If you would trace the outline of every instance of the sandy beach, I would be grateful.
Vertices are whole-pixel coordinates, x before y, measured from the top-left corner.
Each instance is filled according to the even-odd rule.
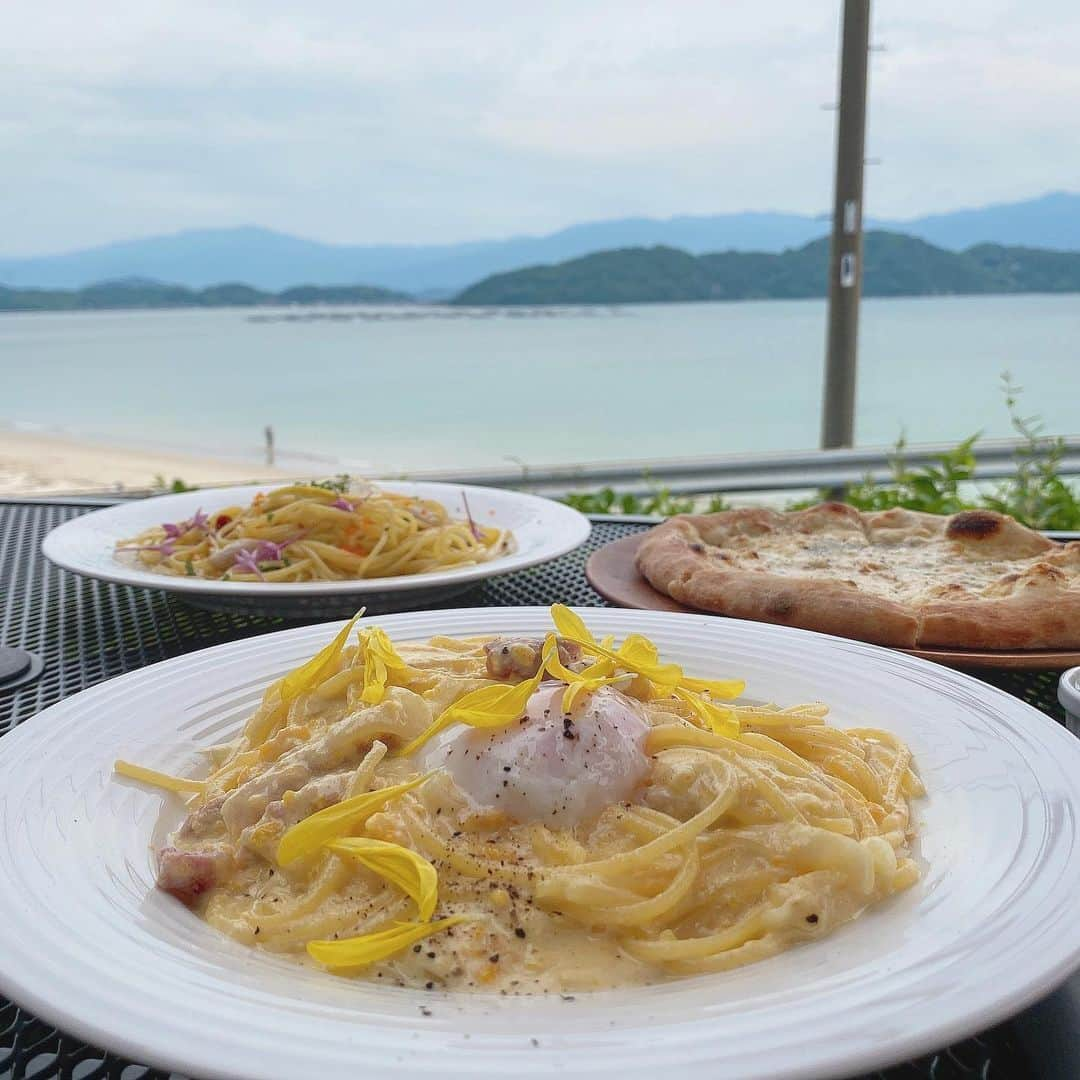
[[[208,485],[290,478],[297,473],[262,465],[104,445],[50,434],[30,433],[0,428],[0,495],[30,495],[46,493],[78,493],[153,489],[162,477],[168,486],[176,477],[191,485]]]

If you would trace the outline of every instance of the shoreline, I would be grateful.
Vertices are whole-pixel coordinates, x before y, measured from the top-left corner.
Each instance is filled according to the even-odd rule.
[[[177,477],[189,485],[206,486],[248,482],[279,481],[318,474],[318,469],[299,470],[194,454],[108,445],[77,437],[22,431],[0,427],[0,495],[25,496],[68,493],[111,493],[160,489],[158,477],[164,478],[166,490]]]

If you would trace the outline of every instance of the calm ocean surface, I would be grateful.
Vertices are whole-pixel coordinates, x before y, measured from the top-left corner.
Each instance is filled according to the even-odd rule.
[[[634,306],[625,308],[466,312],[444,309],[362,309],[330,318],[247,310],[0,315],[0,424],[257,461],[264,425],[273,423],[283,464],[310,459],[344,468],[471,466],[519,460],[529,465],[813,447],[818,437],[825,317],[824,301]],[[988,436],[1009,434],[998,377],[1007,368],[1024,387],[1023,410],[1040,413],[1053,434],[1080,433],[1080,295],[870,300],[863,305],[857,435],[860,444],[891,444],[903,428],[911,441],[959,439],[981,428]]]

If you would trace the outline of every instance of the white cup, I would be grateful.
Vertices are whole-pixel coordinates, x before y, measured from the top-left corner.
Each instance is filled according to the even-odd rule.
[[[1058,688],[1058,699],[1066,713],[1066,726],[1075,734],[1080,735],[1080,666],[1068,670],[1061,675]]]

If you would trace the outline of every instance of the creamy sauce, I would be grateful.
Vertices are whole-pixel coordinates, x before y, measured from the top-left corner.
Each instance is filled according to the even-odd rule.
[[[443,765],[425,784],[390,800],[353,832],[421,853],[438,870],[438,918],[462,913],[471,919],[356,972],[368,980],[394,985],[507,993],[570,992],[633,985],[750,962],[822,935],[919,877],[910,853],[909,798],[922,792],[904,749],[884,734],[845,735],[809,716],[759,718],[776,751],[754,745],[755,716],[746,714],[747,741],[719,741],[693,724],[676,700],[638,700],[613,687],[583,697],[569,715],[561,711],[563,685],[541,684],[523,718],[501,731],[475,731],[458,724],[414,757],[393,756],[461,694],[489,684],[481,642],[438,639],[427,645],[399,647],[410,673],[377,704],[364,704],[354,650],[289,707],[283,722],[256,746],[242,740],[216,754],[217,769],[162,859],[174,882],[197,866],[202,886],[187,897],[210,924],[237,940],[307,962],[306,943],[362,936],[417,917],[414,902],[395,884],[350,858],[323,850],[284,866],[275,861],[278,845],[289,826],[358,793],[386,788]],[[271,694],[248,730],[279,706]]]

